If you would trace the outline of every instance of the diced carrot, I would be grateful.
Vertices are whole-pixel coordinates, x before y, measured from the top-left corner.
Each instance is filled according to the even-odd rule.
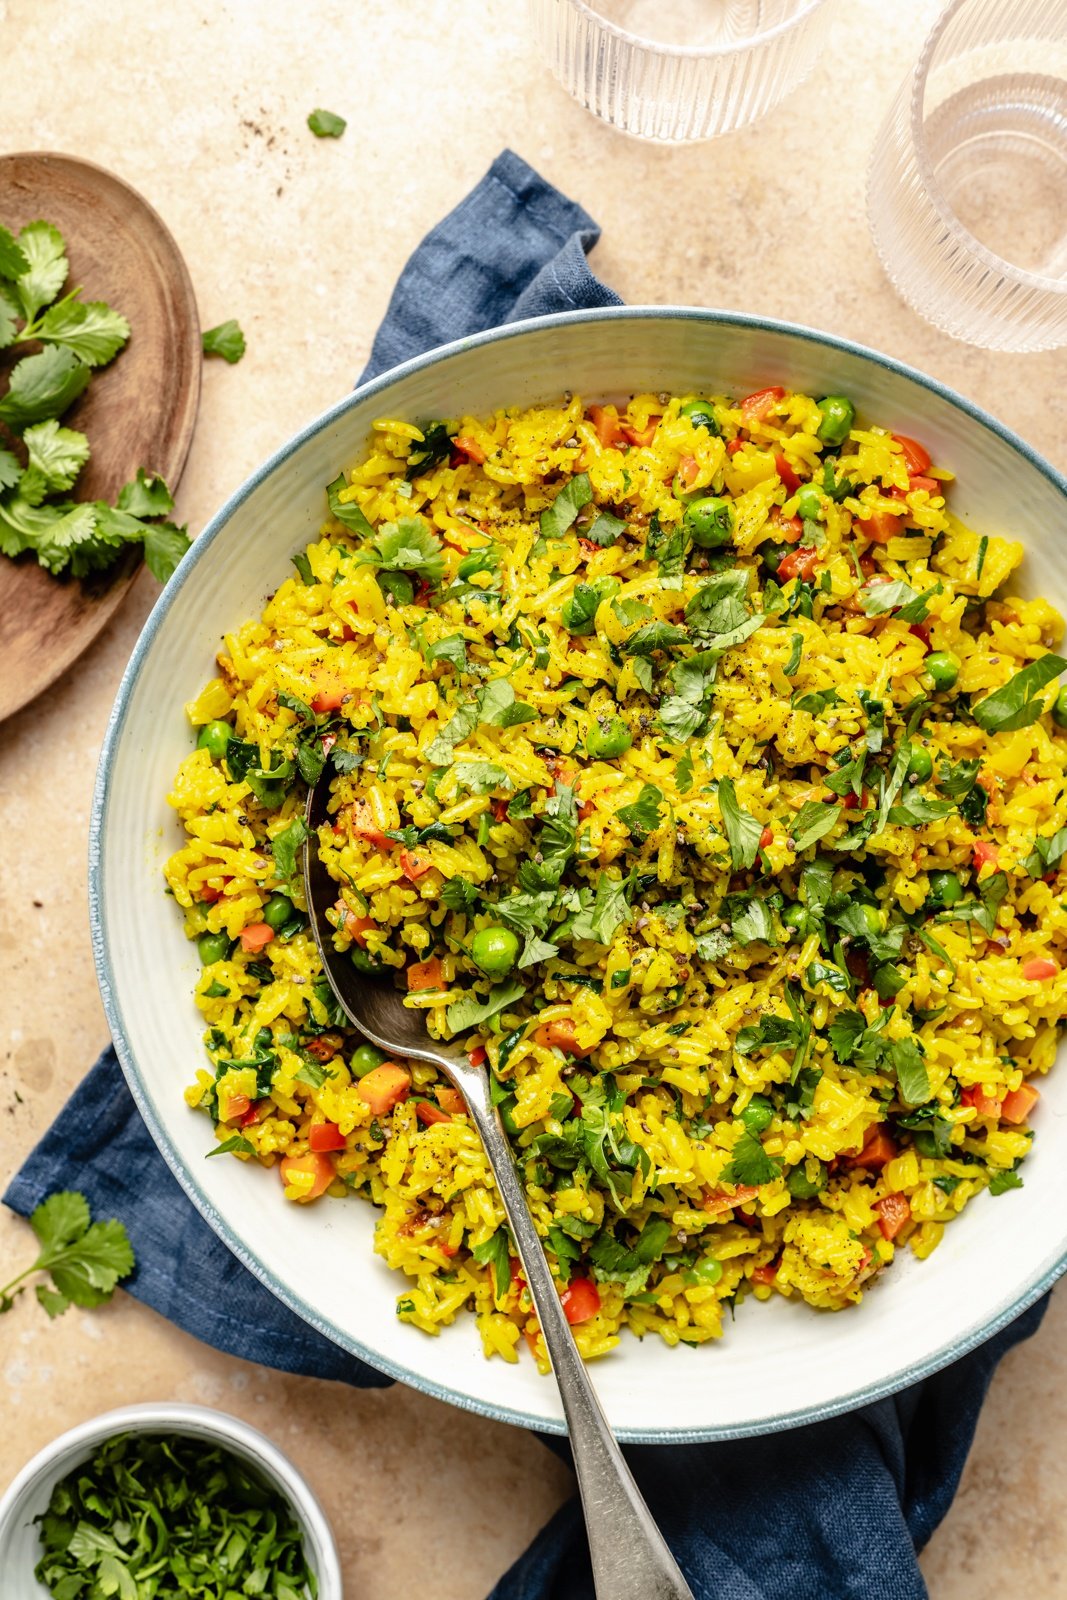
[[[677,475],[682,484],[687,488],[693,483],[698,474],[700,469],[698,461],[691,456],[683,455],[679,460]]]
[[[264,922],[250,924],[242,929],[240,935],[240,941],[243,949],[248,953],[253,954],[261,951],[275,938],[275,930]]]
[[[878,1125],[870,1130],[862,1149],[857,1155],[844,1157],[847,1166],[860,1166],[875,1170],[880,1169],[897,1156],[897,1147],[884,1126]]]
[[[1001,1108],[1001,1103],[999,1099],[986,1094],[980,1085],[973,1085],[962,1090],[960,1100],[962,1105],[975,1109],[980,1116],[999,1119]]]
[[[328,1121],[312,1123],[308,1130],[308,1143],[311,1151],[321,1153],[344,1149],[346,1140],[338,1124]]]
[[[913,491],[918,490],[924,490],[930,494],[942,494],[943,487],[939,480],[918,474],[913,474],[909,481],[909,489]]]
[[[589,1320],[599,1313],[601,1306],[601,1301],[598,1289],[591,1280],[584,1278],[574,1278],[562,1292],[560,1297],[567,1320],[570,1324],[575,1325]]]
[[[753,1283],[768,1287],[773,1284],[777,1275],[778,1267],[778,1262],[771,1262],[753,1269],[751,1276]]]
[[[596,803],[593,799],[592,800],[579,801],[577,805],[577,814],[579,822],[585,822],[596,810]]]
[[[451,1122],[451,1115],[441,1108],[421,1100],[416,1107],[416,1114],[419,1121],[427,1126],[435,1124]]]
[[[298,1191],[291,1197],[301,1202],[309,1202],[321,1196],[333,1181],[336,1174],[333,1163],[328,1154],[310,1151],[303,1155],[284,1157],[279,1164],[280,1177],[287,1188],[291,1186]]]
[[[1028,981],[1045,982],[1058,976],[1060,969],[1056,962],[1048,958],[1033,958],[1023,963],[1021,967],[1021,976]]]
[[[759,841],[759,848],[763,850],[767,849],[773,841],[774,834],[771,826],[767,824],[762,831]]]
[[[807,582],[812,577],[818,558],[818,551],[813,547],[800,546],[789,552],[779,564],[777,570],[779,579],[784,582],[797,577]]]
[[[375,1116],[382,1115],[409,1097],[411,1086],[411,1078],[407,1070],[393,1063],[384,1063],[370,1071],[355,1084],[356,1091],[368,1105]]]
[[[405,849],[400,852],[399,860],[403,873],[412,882],[416,881],[430,869],[432,864],[429,859],[414,852]]]
[[[906,466],[910,474],[924,474],[931,465],[931,458],[924,446],[910,437],[894,434],[892,437],[901,448]]]
[[[801,480],[782,452],[776,452],[775,457],[775,463],[778,476],[790,496],[799,488]]]
[[[311,710],[318,715],[328,712],[340,710],[344,703],[351,698],[351,692],[339,685],[326,689],[320,690],[313,698],[310,703]]]
[[[733,457],[742,449],[745,442],[739,438],[734,438],[728,442],[726,447],[728,456]]]
[[[465,1100],[460,1092],[450,1085],[440,1085],[435,1088],[435,1096],[442,1109],[450,1115],[464,1115],[467,1109]]]
[[[504,798],[496,798],[491,800],[490,807],[494,820],[499,823],[507,820],[509,801]]]
[[[744,422],[747,428],[764,419],[785,394],[785,388],[775,385],[752,393],[741,401],[741,409]]]
[[[987,864],[997,868],[999,859],[998,847],[994,842],[985,840],[977,840],[973,848],[973,863],[976,870],[980,873]]]
[[[343,1039],[341,1035],[333,1032],[326,1032],[307,1041],[304,1047],[315,1060],[321,1063],[331,1060],[338,1054],[343,1044]]]
[[[784,543],[796,544],[803,535],[803,522],[798,516],[786,518],[779,517],[776,524],[776,530]]]
[[[617,446],[622,435],[617,409],[614,405],[593,405],[588,408],[588,414],[595,427],[598,439],[602,447],[609,448]]]
[[[475,440],[468,436],[458,436],[453,439],[453,447],[464,454],[472,461],[478,464],[483,464],[486,458],[484,449]]]
[[[242,1119],[250,1109],[251,1103],[249,1096],[241,1093],[235,1093],[227,1095],[219,1095],[219,1108],[220,1120],[226,1122]]]
[[[746,1185],[739,1185],[731,1196],[724,1191],[709,1191],[705,1193],[702,1203],[702,1210],[713,1215],[733,1209],[758,1196],[758,1187]]]
[[[886,544],[899,533],[903,521],[902,517],[876,509],[869,517],[857,519],[856,526],[872,543]]]
[[[372,917],[355,913],[343,900],[338,900],[337,907],[339,918],[339,928],[364,949],[367,945],[367,934],[378,926]]]
[[[409,966],[407,970],[407,985],[409,992],[441,989],[444,985],[442,962],[438,956],[432,956],[426,960]]]
[[[1029,1083],[1023,1083],[1018,1089],[1010,1092],[1004,1098],[1001,1105],[1001,1117],[1006,1121],[1015,1124],[1024,1122],[1040,1097],[1038,1090]]]
[[[214,904],[220,899],[224,891],[218,888],[214,888],[206,885],[201,888],[199,896],[201,903],[206,904]]]
[[[580,1056],[587,1056],[594,1047],[578,1045],[574,1022],[570,1018],[563,1018],[543,1025],[534,1031],[533,1039],[544,1047],[557,1047],[565,1053]]]
[[[638,430],[626,424],[622,425],[622,433],[631,445],[638,447],[648,446],[652,443],[661,417],[657,416],[650,416],[644,429]]]
[[[879,1214],[879,1227],[886,1241],[894,1239],[911,1218],[911,1208],[907,1197],[898,1193],[890,1193],[876,1203],[874,1208]]]
[[[390,848],[393,843],[382,830],[369,802],[363,798],[351,803],[347,810],[348,823],[352,833],[363,838],[379,849]]]
[[[487,1052],[484,1046],[479,1045],[470,1051],[468,1055],[468,1059],[472,1067],[479,1067],[485,1065],[487,1058]]]

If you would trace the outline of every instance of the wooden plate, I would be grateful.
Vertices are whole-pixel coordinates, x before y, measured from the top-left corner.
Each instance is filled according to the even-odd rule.
[[[140,466],[162,475],[174,492],[189,450],[199,399],[202,357],[198,314],[190,277],[174,240],[155,210],[122,180],[93,164],[60,154],[25,153],[0,157],[0,222],[14,231],[39,217],[54,223],[64,235],[70,266],[69,286],[81,285],[86,299],[102,299],[123,313],[131,325],[130,341],[111,365],[101,370],[61,421],[87,434],[93,453],[75,488],[75,498],[112,500]],[[91,643],[121,603],[142,562],[133,547],[108,571],[84,580],[53,578],[28,555],[14,561],[0,557],[0,720],[21,708],[51,684]],[[0,376],[34,346],[0,352]]]

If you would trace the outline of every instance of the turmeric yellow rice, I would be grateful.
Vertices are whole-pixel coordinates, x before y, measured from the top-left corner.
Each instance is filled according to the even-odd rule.
[[[856,417],[847,396],[813,398],[772,386],[744,399],[639,394],[623,405],[561,404],[442,422],[377,421],[364,459],[328,487],[326,521],[257,619],[224,638],[216,676],[186,709],[198,736],[170,795],[186,835],[165,874],[204,965],[196,989],[209,1061],[185,1096],[213,1122],[216,1149],[280,1169],[279,1202],[360,1195],[379,1208],[376,1248],[406,1279],[397,1314],[428,1333],[473,1309],[486,1351],[516,1361],[523,1337],[543,1368],[545,1353],[482,1149],[459,1096],[428,1066],[389,1061],[351,1031],[332,997],[308,930],[300,871],[306,786],[331,764],[332,814],[317,843],[337,886],[335,943],[361,970],[394,976],[433,1033],[482,1052],[569,1318],[586,1358],[611,1350],[624,1327],[690,1345],[718,1337],[737,1297],[797,1296],[824,1310],[853,1305],[905,1245],[924,1258],[969,1200],[1019,1187],[1042,1075],[1053,1065],[1067,992],[1067,690],[1058,690],[1060,615],[1011,587],[1024,550],[1007,536],[976,536],[952,515],[952,475],[917,442]]]

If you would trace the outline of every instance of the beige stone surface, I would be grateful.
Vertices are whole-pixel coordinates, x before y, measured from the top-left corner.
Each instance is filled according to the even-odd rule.
[[[843,11],[834,47],[807,86],[763,124],[711,145],[677,150],[634,144],[593,121],[560,90],[532,53],[519,0],[107,0],[0,0],[0,150],[55,149],[83,155],[118,171],[160,209],[188,259],[205,326],[236,315],[248,335],[248,355],[237,368],[207,364],[199,427],[178,503],[195,531],[263,456],[352,384],[407,253],[508,143],[594,212],[605,231],[594,265],[628,300],[711,304],[790,318],[864,340],[928,370],[994,411],[1064,467],[1063,355],[1000,357],[956,344],[920,323],[883,281],[863,217],[863,166],[882,113],[937,9],[934,0],[856,0]],[[0,1324],[0,1485],[43,1443],[72,1422],[124,1401],[170,1396],[222,1405],[264,1426],[306,1469],[329,1509],[342,1545],[349,1594],[365,1599],[479,1600],[568,1490],[567,1474],[529,1437],[400,1389],[366,1394],[277,1374],[210,1352],[120,1294],[109,1308],[50,1323],[28,1298]],[[4,847],[0,854],[0,1181],[13,1172],[107,1037],[89,950],[84,855],[94,765],[114,690],[157,588],[143,577],[108,632],[44,700],[7,723],[0,736]],[[990,1600],[1011,1589],[1052,1597],[1067,1586],[1067,1490],[1062,1447],[1067,1416],[1067,1301],[1060,1297],[1035,1343],[1009,1358],[994,1385],[958,1500],[923,1561],[934,1600]],[[25,1224],[0,1216],[0,1263],[16,1266],[31,1248]],[[314,140],[304,118],[318,104],[349,118],[342,141]]]

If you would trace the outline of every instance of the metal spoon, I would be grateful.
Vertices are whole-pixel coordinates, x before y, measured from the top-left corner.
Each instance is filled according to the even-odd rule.
[[[309,793],[305,817],[310,832],[305,855],[305,885],[312,932],[330,985],[353,1025],[373,1043],[397,1057],[426,1061],[438,1067],[464,1098],[488,1158],[534,1304],[563,1403],[586,1522],[597,1600],[694,1600],[691,1592],[645,1503],[608,1424],[575,1343],[528,1207],[527,1199],[496,1109],[491,1104],[486,1067],[472,1065],[461,1047],[430,1040],[417,1012],[407,1008],[391,983],[362,974],[332,946],[333,928],[324,913],[337,902],[338,889],[319,859],[316,830],[326,821],[331,778],[328,767]]]

